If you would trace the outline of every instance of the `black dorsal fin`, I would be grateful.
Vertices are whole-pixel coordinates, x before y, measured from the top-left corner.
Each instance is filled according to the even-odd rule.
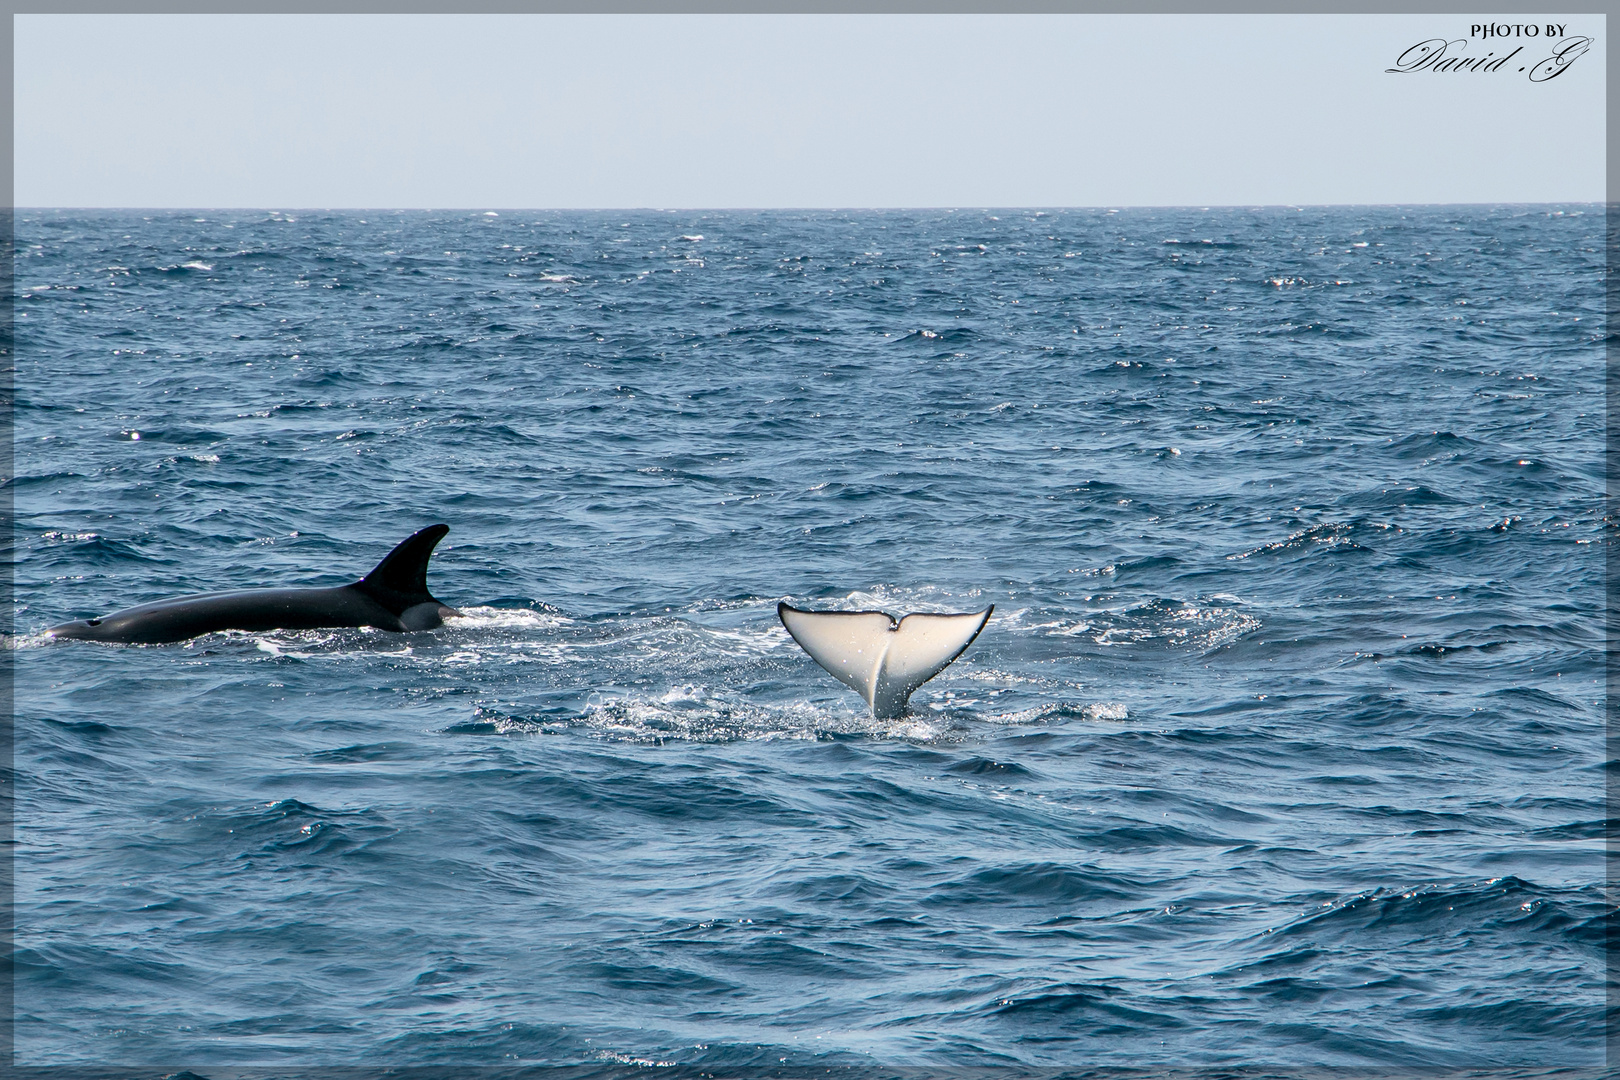
[[[436,546],[449,530],[447,524],[435,524],[418,531],[395,547],[359,584],[386,605],[400,610],[419,603],[438,602],[429,593],[426,582],[427,564]]]

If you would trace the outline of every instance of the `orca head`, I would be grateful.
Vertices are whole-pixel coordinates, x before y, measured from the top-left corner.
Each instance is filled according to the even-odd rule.
[[[92,618],[72,621],[48,628],[45,632],[52,637],[62,639],[98,640],[105,636],[106,630],[102,629],[104,620],[100,618]]]

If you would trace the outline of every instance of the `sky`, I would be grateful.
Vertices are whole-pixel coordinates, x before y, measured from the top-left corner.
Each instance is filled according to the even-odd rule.
[[[1601,15],[1492,17],[1541,29],[1536,37],[1470,38],[1475,16],[511,15],[470,16],[20,15],[15,18],[15,201],[18,206],[185,208],[657,208],[1226,205],[1601,201],[1605,196],[1605,19]],[[1450,56],[1516,55],[1497,71],[1387,71],[1407,48],[1429,39],[1452,41]],[[1547,82],[1527,77],[1564,37],[1591,37],[1590,49]],[[1547,23],[1565,30],[1549,44]]]

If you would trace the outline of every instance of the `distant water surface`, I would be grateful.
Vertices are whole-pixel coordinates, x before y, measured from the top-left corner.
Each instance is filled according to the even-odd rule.
[[[222,1066],[592,1064],[699,1069],[1187,1066],[1598,1067],[1604,997],[1602,666],[1603,212],[1595,206],[800,213],[20,213],[17,462],[18,1063]],[[451,524],[428,580],[468,616],[437,632],[233,632],[160,648],[49,641],[45,626],[185,592],[352,581],[413,530]],[[791,643],[774,614],[780,599],[807,607],[997,612],[966,656],[915,695],[911,716],[880,722]]]

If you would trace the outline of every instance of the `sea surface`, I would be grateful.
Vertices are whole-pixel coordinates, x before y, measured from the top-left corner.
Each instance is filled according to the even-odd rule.
[[[315,1066],[580,1066],[652,1076],[1148,1069],[1600,1069],[1605,976],[1603,673],[1604,216],[1599,205],[1327,208],[802,212],[18,212],[16,455],[17,1064],[288,1076]],[[165,647],[53,641],[46,627],[182,593],[353,582],[415,529],[449,524],[427,580],[462,616],[436,631],[227,632]],[[795,646],[775,614],[782,599],[804,608],[996,612],[979,639],[895,720],[879,720]]]

